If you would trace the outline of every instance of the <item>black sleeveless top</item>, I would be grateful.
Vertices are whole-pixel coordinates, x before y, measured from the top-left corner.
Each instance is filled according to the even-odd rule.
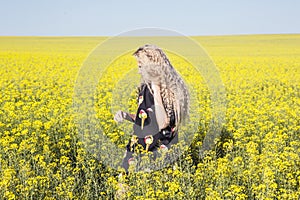
[[[132,133],[138,137],[138,143],[143,145],[144,147],[146,146],[145,142],[145,138],[149,136],[153,136],[153,141],[148,150],[153,151],[157,145],[163,144],[167,146],[176,136],[176,141],[172,141],[172,143],[177,142],[177,133],[173,131],[175,120],[174,113],[171,117],[170,121],[170,125],[164,129],[160,131],[157,122],[155,113],[154,98],[147,85],[143,84],[140,89],[138,97],[138,108],[136,114],[136,116],[133,127],[134,133]]]
[[[133,127],[134,133],[136,135],[139,137],[144,137],[148,135],[152,135],[152,136],[158,133],[159,132],[159,128],[157,122],[155,112],[154,102],[154,98],[146,84],[144,84],[143,86],[142,84],[138,97],[138,106],[139,104],[136,114],[136,116]],[[142,122],[144,119],[143,126],[142,128]]]

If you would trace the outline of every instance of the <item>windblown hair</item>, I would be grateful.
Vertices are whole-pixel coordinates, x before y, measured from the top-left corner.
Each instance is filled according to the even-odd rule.
[[[175,122],[176,130],[180,125],[180,124],[185,122],[189,115],[189,108],[190,98],[188,89],[186,85],[181,77],[176,71],[171,64],[165,53],[161,49],[154,45],[148,45],[148,44],[141,47],[137,50],[133,54],[137,59],[142,77],[141,84],[146,84],[151,89],[151,81],[161,86],[161,93],[163,104],[169,119],[170,119],[173,111],[175,115]]]

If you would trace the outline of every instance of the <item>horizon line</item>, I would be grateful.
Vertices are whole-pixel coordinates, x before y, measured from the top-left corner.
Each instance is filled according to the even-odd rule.
[[[113,35],[0,35],[0,37],[182,37],[182,36],[176,35],[125,35],[121,36],[115,35],[111,36]],[[246,33],[242,34],[221,34],[203,35],[182,35],[188,37],[207,37],[226,36],[242,36],[261,35],[299,35],[300,33]]]

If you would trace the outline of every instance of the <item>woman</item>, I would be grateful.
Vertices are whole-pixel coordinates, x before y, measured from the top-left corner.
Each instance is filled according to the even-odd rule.
[[[119,110],[114,117],[115,121],[120,122],[125,119],[134,122],[133,128],[134,132],[126,148],[127,150],[122,165],[125,169],[127,173],[129,165],[134,162],[133,154],[138,144],[142,145],[145,151],[150,151],[154,152],[159,149],[167,150],[170,146],[178,141],[178,129],[183,122],[187,119],[189,112],[189,93],[186,85],[180,76],[173,67],[165,54],[161,49],[153,45],[145,45],[136,50],[133,55],[136,57],[138,63],[139,73],[141,76],[141,84],[139,88],[138,107],[136,114],[130,114]]]

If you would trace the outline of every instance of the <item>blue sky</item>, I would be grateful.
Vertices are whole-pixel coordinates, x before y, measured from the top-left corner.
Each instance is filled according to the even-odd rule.
[[[249,34],[267,34],[290,33],[300,33],[300,1],[296,0],[205,0],[183,0],[179,1],[173,0],[129,0],[125,1],[107,0],[46,0],[42,1],[36,0],[1,0],[0,9],[0,35],[14,35],[21,36],[25,35],[42,36],[111,36],[116,35],[122,32],[145,27],[153,27],[177,31],[185,35],[226,35]]]

